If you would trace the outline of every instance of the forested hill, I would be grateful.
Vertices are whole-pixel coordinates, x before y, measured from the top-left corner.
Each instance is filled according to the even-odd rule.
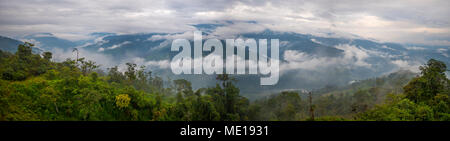
[[[223,45],[228,37],[247,39],[279,39],[279,47],[280,71],[279,80],[276,85],[263,86],[258,83],[261,76],[255,75],[233,75],[238,80],[235,84],[241,90],[241,94],[252,100],[258,99],[267,95],[289,89],[315,89],[327,86],[343,86],[354,80],[360,80],[377,77],[402,69],[417,71],[418,66],[433,58],[450,65],[450,53],[449,46],[429,46],[413,44],[391,43],[377,41],[358,37],[328,36],[320,36],[302,33],[282,31],[271,29],[263,29],[242,34],[232,33],[226,36],[216,30],[236,25],[229,22],[225,25],[217,24],[210,24],[192,25],[204,34],[204,41],[213,37],[221,40]],[[205,87],[213,87],[216,81],[214,75],[203,75],[199,78],[195,75],[174,75],[170,69],[170,61],[178,52],[170,50],[173,39],[184,38],[188,39],[193,47],[192,31],[177,33],[159,33],[155,32],[122,34],[108,33],[92,33],[83,38],[69,40],[60,34],[46,33],[33,33],[6,39],[0,38],[0,43],[13,40],[17,43],[10,45],[6,44],[0,48],[9,48],[10,52],[15,52],[18,45],[25,41],[35,43],[34,47],[43,50],[39,54],[45,51],[54,52],[53,61],[61,62],[71,55],[73,60],[76,56],[72,49],[77,48],[79,56],[100,63],[102,69],[118,66],[122,72],[126,67],[125,63],[130,62],[139,65],[145,65],[162,78],[185,79],[191,82],[194,89]],[[202,54],[207,55],[211,53],[206,51]]]
[[[450,82],[445,75],[447,68],[444,62],[432,59],[426,64],[420,67],[421,73],[410,80],[411,73],[402,72],[374,79],[355,82],[349,87],[324,89],[316,92],[318,96],[311,96],[311,100],[295,92],[286,91],[267,98],[250,102],[246,97],[240,96],[240,89],[235,86],[234,78],[224,75],[216,75],[216,86],[193,90],[191,82],[183,79],[177,79],[164,84],[162,78],[144,70],[146,66],[138,66],[132,63],[127,63],[127,70],[123,73],[118,71],[118,67],[111,67],[105,72],[99,69],[99,65],[82,57],[76,60],[68,59],[62,62],[51,62],[52,53],[33,54],[31,43],[18,44],[18,49],[14,54],[6,51],[0,51],[0,120],[126,120],[160,121],[179,120],[185,121],[202,120],[236,121],[243,120],[446,120],[450,120]]]
[[[357,113],[364,112],[376,106],[384,103],[388,94],[399,95],[403,92],[403,87],[418,74],[412,72],[407,70],[401,70],[390,74],[379,77],[364,80],[356,81],[348,85],[340,87],[329,86],[319,89],[311,91],[311,100],[316,120],[353,120]],[[263,120],[302,120],[309,119],[310,115],[310,105],[308,92],[302,91],[286,91],[279,94],[275,94],[265,98],[257,100],[253,103],[251,107],[260,109],[265,112],[260,112],[262,115],[255,116],[256,119]],[[290,111],[288,116],[284,116],[280,111]]]

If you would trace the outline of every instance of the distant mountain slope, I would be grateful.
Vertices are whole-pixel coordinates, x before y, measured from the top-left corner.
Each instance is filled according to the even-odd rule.
[[[119,35],[115,35],[105,36],[93,44],[84,47],[84,49],[94,52],[111,55],[115,57],[115,58],[119,60],[131,57],[138,57],[145,58],[149,60],[154,60],[169,59],[170,50],[163,50],[162,52],[157,48],[165,48],[169,49],[170,42],[162,39],[149,39],[155,35],[157,36],[166,35],[161,33],[149,33],[147,34],[137,34]]]
[[[24,42],[20,41],[6,37],[0,36],[0,50],[7,51],[13,53],[15,53],[17,51],[18,45],[23,44],[23,43]],[[43,50],[41,50],[37,48],[33,48],[33,51],[34,53],[38,53],[42,51]]]
[[[231,36],[223,36],[217,29],[232,23],[210,24],[193,25],[199,30],[203,31],[203,39],[205,40],[209,37],[220,38],[225,46],[224,38],[280,39],[280,77],[277,85],[271,86],[260,86],[261,75],[231,75],[237,78],[237,84],[243,94],[251,98],[284,90],[317,89],[328,86],[337,87],[344,86],[354,81],[377,77],[401,70],[418,71],[418,67],[432,58],[442,61],[450,66],[450,50],[448,46],[431,46],[391,43],[385,43],[359,37],[352,38],[333,36],[320,36],[290,32],[284,32],[269,30],[235,33]],[[71,41],[59,38],[49,33],[33,34],[25,37],[26,40],[35,41],[38,47],[50,51],[57,49],[62,49],[66,51],[55,53],[55,59],[63,60],[74,55],[70,49],[76,47],[80,49],[80,55],[97,62],[101,62],[103,69],[116,65],[123,70],[125,62],[132,62],[141,65],[146,65],[148,69],[161,76],[165,79],[186,79],[192,82],[194,88],[213,86],[216,81],[214,75],[175,75],[171,72],[169,63],[172,57],[178,53],[170,51],[171,42],[175,39],[184,38],[190,40],[193,47],[191,31],[183,33],[146,33],[130,34],[96,33],[90,33],[91,39],[79,41]],[[205,56],[210,52],[204,52]]]
[[[401,70],[399,71],[378,77],[361,80],[357,80],[353,81],[349,84],[341,87],[334,87],[330,86],[322,88],[316,91],[318,95],[322,95],[341,94],[352,94],[356,92],[356,91],[369,89],[374,88],[384,88],[379,90],[382,90],[386,92],[377,92],[380,93],[384,93],[382,94],[390,93],[394,93],[398,94],[403,92],[403,86],[407,84],[410,80],[418,75],[418,73],[414,73],[408,70]]]
[[[338,119],[342,118],[353,119],[355,114],[366,111],[374,107],[379,104],[386,102],[387,94],[399,94],[403,92],[402,88],[417,74],[406,70],[402,70],[389,74],[374,78],[370,78],[365,80],[357,81],[347,85],[339,87],[328,86],[317,90],[312,90],[312,104],[314,108],[314,114],[317,120],[326,120],[332,116]],[[261,97],[253,102],[250,107],[263,111],[258,116],[254,116],[257,120],[282,119],[286,120],[301,119],[306,119],[310,117],[309,97],[308,93],[304,91],[285,91],[272,94],[269,96]],[[288,118],[279,113],[284,112],[289,111],[290,114],[297,116]],[[295,110],[287,110],[285,109],[291,109],[295,106]]]
[[[7,37],[0,36],[0,49],[4,51],[13,52],[13,53],[17,51],[17,46],[20,44],[22,44],[22,42],[17,40],[12,39]]]
[[[29,35],[23,37],[23,39],[35,44],[35,46],[43,50],[51,50],[55,48],[64,49],[69,49],[77,46],[77,43],[69,40],[59,38],[50,33],[38,33]]]

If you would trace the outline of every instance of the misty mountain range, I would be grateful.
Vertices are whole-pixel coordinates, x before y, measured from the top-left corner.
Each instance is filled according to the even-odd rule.
[[[418,67],[423,64],[429,59],[433,58],[444,62],[450,66],[450,50],[448,46],[434,46],[392,43],[385,43],[359,37],[345,37],[329,33],[325,36],[268,30],[234,33],[218,32],[217,28],[226,25],[216,24],[192,25],[199,30],[203,31],[203,39],[212,38],[226,39],[231,38],[280,39],[280,78],[278,84],[273,86],[259,86],[259,75],[232,75],[237,78],[237,86],[241,88],[241,93],[250,98],[283,90],[316,89],[328,86],[344,86],[359,80],[387,75],[400,70],[407,70],[418,73]],[[147,66],[147,69],[162,77],[166,80],[171,79],[185,78],[193,83],[193,87],[196,88],[215,85],[215,76],[203,75],[173,75],[170,69],[170,60],[177,52],[170,52],[171,40],[179,38],[193,39],[192,32],[178,33],[154,33],[120,34],[99,32],[89,34],[89,39],[73,41],[60,38],[50,33],[40,33],[28,35],[14,39],[0,36],[0,49],[12,52],[16,50],[18,45],[26,41],[35,44],[34,52],[53,51],[53,61],[62,61],[66,58],[75,58],[72,48],[78,48],[80,57],[85,57],[102,65],[102,70],[117,65],[122,70],[126,69],[124,63],[129,62]]]

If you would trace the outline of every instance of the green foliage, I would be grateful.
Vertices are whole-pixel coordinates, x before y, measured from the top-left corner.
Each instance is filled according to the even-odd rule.
[[[448,121],[450,113],[450,101],[449,97],[450,91],[450,82],[445,75],[446,65],[442,62],[432,59],[430,59],[427,64],[419,68],[421,71],[421,75],[415,78],[404,87],[404,97],[403,95],[395,97],[391,95],[391,100],[388,100],[385,104],[378,106],[374,109],[359,115],[358,118],[362,120],[438,120],[443,120]]]
[[[445,75],[446,67],[445,63],[432,59],[424,66],[420,67],[421,72],[421,76],[413,79],[409,84],[404,87],[405,93],[407,98],[415,102],[425,102],[430,105],[438,94],[445,95],[449,96],[450,85],[449,81]]]
[[[43,58],[44,59],[48,61],[50,61],[52,57],[52,53],[50,52],[45,52],[42,54]]]
[[[433,111],[431,107],[422,103],[421,104],[417,104],[413,102],[408,99],[402,98],[397,98],[401,96],[394,96],[394,95],[391,97],[397,97],[385,104],[377,107],[367,112],[359,114],[358,116],[359,120],[366,120],[389,121],[401,121],[405,120],[410,121],[420,121],[433,120]]]
[[[32,44],[26,43],[19,46],[16,54],[0,51],[0,120],[24,120],[29,121],[42,120],[123,120],[166,121],[174,120],[193,121],[199,120],[215,121],[268,120],[306,120],[310,119],[309,102],[304,94],[293,91],[287,91],[251,102],[246,98],[240,95],[240,90],[234,85],[235,79],[227,75],[217,75],[217,82],[214,87],[204,88],[193,90],[191,82],[181,79],[172,81],[173,85],[164,86],[164,80],[148,71],[144,67],[128,62],[126,72],[120,72],[117,66],[108,69],[106,74],[101,71],[95,62],[81,58],[74,60],[69,58],[62,62],[51,62],[52,53],[46,51],[41,55],[32,53]],[[330,86],[314,92],[311,105],[317,120],[408,120],[420,121],[429,120],[450,120],[450,102],[449,81],[445,75],[446,67],[444,63],[436,60],[431,60],[424,66],[420,67],[421,75],[415,78],[402,88],[409,80],[409,73],[401,73],[356,83],[344,88]],[[404,91],[404,94],[390,94],[386,96],[387,93],[400,93]]]
[[[127,108],[130,102],[130,99],[128,95],[126,94],[119,94],[121,95],[117,95],[116,98],[116,105],[120,108]]]
[[[272,96],[266,100],[260,100],[255,102],[251,104],[249,112],[250,112],[250,120],[280,120],[284,121],[289,120],[299,120],[304,117],[306,109],[306,102],[301,99],[299,93],[290,91],[284,91],[277,95]]]
[[[32,47],[35,45],[26,42],[26,43],[22,44],[18,46],[18,50],[14,55],[3,53],[2,54],[2,62],[0,65],[1,69],[0,70],[1,78],[5,80],[24,80],[28,77],[35,76],[45,73],[46,70],[52,65],[49,61],[45,59],[40,57],[40,55],[32,54]],[[47,54],[47,58],[51,58],[51,54]]]
[[[32,44],[26,43],[21,45],[15,54],[0,51],[0,72],[1,76],[0,83],[0,120],[247,120],[246,111],[249,101],[245,98],[239,95],[239,89],[235,87],[229,79],[218,79],[223,83],[223,87],[203,88],[194,92],[190,82],[182,79],[174,80],[175,88],[164,88],[162,78],[145,71],[145,65],[138,68],[136,64],[127,63],[128,68],[124,73],[120,72],[117,67],[111,67],[106,75],[100,74],[99,66],[94,62],[80,58],[76,60],[68,59],[59,63],[51,61],[51,52],[44,52],[42,56],[31,53]],[[173,100],[177,94],[177,101]]]

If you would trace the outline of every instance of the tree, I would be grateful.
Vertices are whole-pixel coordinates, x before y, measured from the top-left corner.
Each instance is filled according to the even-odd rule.
[[[387,103],[383,105],[376,106],[375,108],[363,113],[357,114],[357,119],[361,120],[365,120],[388,121],[422,121],[433,120],[433,111],[431,107],[422,103],[423,104],[417,104],[413,102],[408,99],[404,99],[402,95],[397,95],[389,94],[388,97]]]
[[[96,69],[100,67],[100,65],[96,65],[96,63],[90,60],[86,61],[85,62],[85,58],[79,58],[77,62],[80,62],[81,63],[80,67],[81,71],[85,76],[92,72]]]
[[[419,68],[421,71],[421,76],[415,78],[407,84],[404,88],[404,92],[407,98],[417,103],[422,102],[429,104],[431,104],[433,100],[438,94],[449,95],[450,85],[449,81],[445,75],[446,67],[445,63],[432,59],[431,58],[425,66],[420,66]]]
[[[41,56],[37,54],[33,54],[32,51],[33,44],[26,42],[25,43],[18,46],[18,50],[14,55],[10,55],[9,54],[7,58],[2,58],[3,62],[2,64],[1,75],[2,79],[9,80],[24,80],[29,77],[33,76],[37,76],[46,72],[51,64],[49,61],[43,61],[46,59],[41,58]],[[49,57],[48,54],[47,57]]]
[[[18,46],[18,52],[17,50],[16,54],[21,60],[25,60],[29,61],[28,60],[26,60],[30,58],[28,57],[32,55],[32,48],[34,45],[30,43],[26,42],[25,43]]]
[[[163,79],[161,77],[155,76],[152,80],[151,85],[152,83],[152,85],[156,90],[160,92],[163,88],[164,87],[163,84]]]
[[[120,109],[127,108],[130,102],[130,99],[128,95],[126,94],[119,94],[121,95],[117,95],[116,98],[116,103],[117,107],[122,108]]]
[[[182,95],[188,96],[192,96],[193,94],[192,87],[190,82],[184,79],[176,79],[178,80],[174,80],[174,82],[176,89],[177,93],[184,94]]]
[[[127,78],[119,71],[117,66],[115,66],[111,68],[108,68],[109,72],[108,73],[108,79],[109,77],[108,82],[110,83],[114,82],[117,83],[121,83]]]
[[[134,81],[136,78],[136,69],[137,65],[133,63],[126,63],[127,67],[127,72],[126,70],[125,75],[130,81]]]
[[[79,53],[79,52],[77,48],[73,48],[72,52],[75,52],[76,50],[76,61],[78,61],[79,57],[78,59]]]
[[[431,59],[423,66],[419,67],[421,74],[409,82],[404,88],[404,94],[396,95],[391,94],[385,104],[377,106],[373,109],[358,115],[357,118],[364,120],[446,120],[446,121],[450,120],[450,100],[449,96],[450,92],[449,81],[445,75],[446,67],[445,63],[432,59]]]
[[[51,58],[52,60],[52,53],[50,52],[44,52],[42,55],[45,60],[50,61]]]

